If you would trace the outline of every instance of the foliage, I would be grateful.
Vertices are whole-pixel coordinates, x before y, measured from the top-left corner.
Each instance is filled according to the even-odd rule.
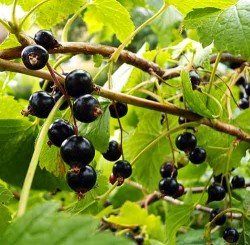
[[[0,44],[0,155],[0,244],[98,244],[143,244],[147,245],[178,244],[223,244],[222,234],[225,227],[236,227],[240,234],[237,244],[250,244],[250,194],[248,188],[232,189],[229,182],[234,175],[245,176],[246,187],[250,185],[249,156],[250,129],[248,123],[250,109],[241,107],[243,97],[249,107],[250,84],[249,75],[250,4],[248,0],[213,1],[209,0],[164,1],[152,0],[78,0],[74,1],[44,0],[22,0],[16,1],[4,0],[0,2],[10,8],[8,21],[0,16],[0,23],[10,35]],[[93,188],[78,188],[70,182],[69,175],[80,176],[79,162],[65,164],[61,156],[60,148],[53,145],[47,133],[52,121],[61,117],[74,125],[76,134],[88,139],[95,149],[95,157],[89,162],[98,177]],[[93,122],[87,123],[76,121],[72,107],[75,98],[70,98],[63,85],[65,74],[74,69],[86,69],[92,76],[94,84],[92,94],[99,100],[101,109],[89,106],[91,116],[96,118]],[[39,71],[29,70],[23,66],[20,57],[23,47],[33,42],[34,34],[40,29],[50,29],[58,42],[53,49],[49,50],[50,58],[46,67]],[[40,78],[54,80],[52,95],[59,89],[64,95],[56,103],[48,118],[43,119],[35,117],[28,99],[33,92],[44,89],[39,87]],[[160,167],[167,162],[175,166],[178,172],[177,181],[185,187],[184,193],[177,193],[171,197],[159,192],[159,183],[163,176]],[[175,144],[177,137],[187,131],[196,136],[198,146],[206,150],[206,160],[200,164],[192,164],[189,157],[193,149],[179,150]],[[132,175],[125,179],[123,171],[117,176],[112,176],[114,163],[105,159],[102,154],[108,152],[111,139],[119,143],[120,158],[129,162],[132,167]],[[215,181],[227,190],[226,199],[207,203],[207,188]],[[116,101],[127,102],[128,114],[118,119],[110,116],[109,106]],[[209,212],[214,208],[220,208],[223,214],[232,215],[223,226],[215,228],[214,220],[209,220]],[[65,100],[71,104],[67,109],[59,110]],[[199,81],[193,81],[190,72],[196,73]],[[0,12],[6,7],[0,6]],[[67,42],[71,40],[80,42]]]

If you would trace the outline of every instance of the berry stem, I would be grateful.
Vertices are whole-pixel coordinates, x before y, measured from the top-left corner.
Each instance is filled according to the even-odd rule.
[[[51,64],[47,63],[47,67],[55,84],[63,94],[65,97],[65,98],[69,105],[72,115],[74,123],[75,129],[75,134],[78,135],[78,129],[77,125],[76,120],[73,114],[73,109],[72,104],[68,95],[66,91],[63,87],[62,85],[55,74],[54,70],[53,69],[50,65]]]
[[[39,135],[37,139],[37,144],[35,145],[35,149],[31,160],[29,166],[24,182],[21,193],[19,205],[17,213],[17,217],[21,216],[25,213],[29,196],[30,191],[32,183],[38,163],[39,158],[42,148],[43,144],[44,144],[49,127],[57,111],[65,100],[62,96],[57,102],[50,113],[48,117],[44,123]]]
[[[0,18],[0,23],[8,32],[12,33],[12,29],[9,24]]]
[[[17,0],[15,0],[13,1],[12,12],[12,21],[13,25],[16,30],[15,31],[19,28],[18,27],[16,16],[16,12]]]

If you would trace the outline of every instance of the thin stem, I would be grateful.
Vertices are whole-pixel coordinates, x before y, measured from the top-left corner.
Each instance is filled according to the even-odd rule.
[[[172,164],[173,170],[175,165],[175,160],[174,149],[172,141],[170,134],[168,134],[167,137],[169,141],[170,146],[172,154]],[[167,127],[167,131],[169,132],[170,130],[168,116],[166,113],[165,116]]]
[[[93,83],[94,81],[95,83],[98,78],[105,70],[110,64],[108,63],[104,65],[98,72],[93,79]]]
[[[215,62],[214,65],[210,78],[208,88],[208,94],[212,93],[211,92],[211,91],[215,77],[218,65],[219,65],[220,60],[222,56],[222,52],[219,52],[218,54]],[[209,96],[207,99],[207,106],[209,102]]]
[[[112,59],[115,63],[117,61],[121,52],[133,38],[133,37],[145,27],[159,16],[166,10],[169,5],[164,2],[164,4],[158,12],[146,21],[141,25],[127,37],[125,41],[122,43],[114,53],[111,58],[111,61]]]
[[[112,78],[112,74],[114,63],[111,59],[108,73],[108,79],[107,83],[108,85],[108,89],[111,89],[112,87],[112,83],[111,85],[112,80],[111,82]]]
[[[45,0],[41,2],[36,5],[30,10],[29,11],[23,18],[20,23],[19,26],[19,30],[21,30],[23,25],[30,15],[37,9],[42,5],[47,2],[51,0]]]
[[[12,29],[9,24],[0,18],[0,23],[8,32],[12,33]]]
[[[16,15],[16,11],[17,1],[19,0],[14,0],[12,8],[12,21],[15,28],[17,28],[17,22]]]
[[[68,41],[68,35],[69,29],[72,24],[80,14],[87,6],[89,4],[87,4],[83,5],[70,19],[69,18],[65,26],[64,27],[62,34],[62,41],[64,42]]]
[[[21,216],[25,213],[29,196],[30,191],[32,183],[38,163],[39,158],[42,148],[44,142],[46,138],[48,130],[56,113],[62,104],[64,100],[64,99],[63,95],[57,102],[51,111],[48,117],[44,123],[37,140],[37,144],[35,145],[35,149],[26,175],[22,189],[19,205],[17,213],[17,217]]]

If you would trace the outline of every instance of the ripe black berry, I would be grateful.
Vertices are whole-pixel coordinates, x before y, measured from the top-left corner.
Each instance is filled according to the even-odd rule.
[[[91,142],[87,139],[81,136],[78,136],[75,135],[71,136],[65,140],[63,142],[60,149],[61,156],[64,161],[72,167],[76,166],[81,168],[85,165],[89,164],[93,159],[95,155],[95,151],[94,147]]]
[[[180,150],[187,152],[189,152],[195,149],[197,142],[195,135],[194,135],[189,132],[185,132],[182,134],[178,135],[175,141],[176,147]]]
[[[96,182],[97,176],[95,171],[91,166],[87,165],[83,167],[82,167],[79,172],[71,171],[68,172],[66,178],[67,178],[67,182],[71,189],[75,190],[73,191],[84,193],[92,189],[94,186]]]
[[[116,103],[112,103],[109,107],[109,109],[111,117],[116,118],[120,118],[126,115],[128,110],[127,104],[122,102],[114,102]]]
[[[212,221],[221,211],[222,210],[215,208],[217,209],[214,209],[211,211],[209,221]],[[223,215],[221,217],[216,219],[214,223],[216,224],[214,225],[223,225],[226,221],[226,217],[227,216]]]
[[[165,178],[163,178],[159,183],[159,188],[160,192],[164,195],[170,196],[174,196],[177,192],[179,188],[179,185],[176,179],[169,177]]]
[[[231,181],[232,187],[233,188],[241,188],[245,187],[245,181],[244,177],[236,175],[236,176],[233,177]]]
[[[65,88],[70,96],[74,97],[78,97],[83,95],[92,93],[93,91],[93,87],[94,85],[91,76],[87,71],[83,70],[74,70],[66,75],[65,82]]]
[[[183,185],[179,183],[178,186],[178,190],[173,196],[173,198],[177,198],[181,197],[184,193],[185,189]]]
[[[89,94],[87,94],[77,98],[74,102],[73,107],[73,112],[76,119],[82,122],[87,123],[93,122],[93,121],[97,119],[98,116],[102,113],[100,104],[98,100],[96,98]]]
[[[56,89],[54,94],[53,97],[56,103],[61,97],[62,95],[63,97],[63,93],[58,89]],[[61,106],[60,106],[59,110],[65,110],[69,105],[67,101],[65,100]]]
[[[190,153],[189,158],[189,160],[194,164],[199,164],[205,161],[206,157],[206,152],[204,148],[202,147],[197,147]]]
[[[222,186],[216,183],[213,184],[208,187],[208,202],[215,201],[220,201],[225,198],[226,193],[225,188]]]
[[[22,50],[21,57],[24,64],[28,69],[34,70],[38,70],[43,68],[46,64],[49,58],[49,55],[46,49],[39,45],[31,45],[26,47]]]
[[[243,76],[242,76],[237,80],[236,85],[239,86],[241,85],[244,86],[247,84],[247,81],[245,77]]]
[[[51,49],[57,46],[58,46],[58,42],[55,39],[50,31],[46,30],[41,30],[37,32],[34,37],[34,41],[39,45],[40,45],[46,49]]]
[[[63,119],[56,119],[50,126],[48,132],[48,136],[51,142],[55,145],[59,147],[60,147],[63,141],[69,137],[73,135],[74,135],[75,131],[74,130],[74,126],[70,123]]]
[[[189,76],[192,84],[192,88],[193,90],[197,89],[198,85],[199,87],[200,81],[201,83],[200,77],[196,72],[192,71],[189,73]]]
[[[163,178],[171,177],[176,178],[178,174],[177,168],[171,163],[173,162],[167,162],[163,164],[160,169],[160,173]]]
[[[244,88],[245,88],[245,91],[248,96],[250,96],[250,83],[247,83]]]
[[[138,236],[134,238],[137,245],[143,245],[144,243],[144,237],[142,236]]]
[[[235,243],[237,242],[239,238],[239,234],[237,230],[235,228],[229,227],[225,229],[223,233],[223,237],[226,242],[231,243]]]
[[[113,140],[109,142],[109,144],[107,152],[102,154],[104,158],[110,161],[115,161],[119,159],[121,155],[121,150],[120,146],[117,141],[116,141]]]
[[[29,99],[29,104],[28,109],[30,114],[35,116],[39,118],[47,118],[55,103],[53,97],[48,93],[44,91],[38,91],[31,95]]]
[[[120,160],[116,162],[113,167],[113,171],[112,171],[114,176],[117,178],[119,177],[126,178],[130,177],[132,173],[132,169],[131,165],[128,161],[124,160]]]
[[[247,109],[249,107],[249,103],[248,99],[244,97],[245,98],[241,98],[239,101],[238,105],[240,109]]]
[[[42,89],[45,82],[46,81],[47,83],[47,85],[44,89],[44,91],[49,92],[49,93],[52,92],[54,84],[54,82],[53,81],[49,81],[47,82],[46,80],[42,79],[43,80],[40,80],[39,84],[41,89]]]

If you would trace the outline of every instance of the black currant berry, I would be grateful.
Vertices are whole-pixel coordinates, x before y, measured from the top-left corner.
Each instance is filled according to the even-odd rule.
[[[78,136],[74,135],[72,136],[71,136],[65,140],[63,142],[60,149],[61,156],[64,161],[72,167],[78,167],[80,168],[90,163],[93,159],[95,155],[95,151],[94,147],[91,142],[87,139],[81,136]]]
[[[178,135],[175,141],[176,147],[180,150],[187,152],[189,152],[195,149],[197,142],[195,135],[194,135],[189,132],[185,132],[182,134]]]
[[[242,76],[237,80],[236,85],[239,86],[245,86],[247,83],[247,81],[245,77],[243,76]]]
[[[46,49],[39,45],[31,45],[26,47],[22,50],[21,57],[24,64],[28,69],[34,70],[38,70],[43,68],[46,64],[49,58],[49,55]]]
[[[178,174],[177,168],[171,163],[173,162],[167,162],[163,164],[160,169],[160,173],[163,178],[171,177],[176,178]]]
[[[34,37],[34,42],[35,40],[36,44],[40,45],[46,49],[51,49],[59,45],[58,44],[58,43],[53,36],[53,35],[50,31],[46,30],[41,30],[37,32]]]
[[[233,188],[241,188],[245,187],[245,181],[244,177],[236,175],[236,176],[233,177],[231,181],[232,187]]]
[[[31,95],[29,99],[29,103],[28,110],[30,114],[39,118],[47,118],[55,103],[53,97],[48,93],[44,91],[38,91]]]
[[[249,103],[248,99],[244,97],[245,98],[241,98],[239,101],[238,105],[240,109],[245,109],[249,108]]]
[[[179,185],[176,179],[169,177],[165,178],[163,178],[159,183],[159,188],[160,192],[164,195],[170,196],[174,196],[177,192],[179,188]]]
[[[50,141],[55,145],[59,147],[61,146],[62,142],[71,136],[74,135],[75,131],[74,130],[74,126],[69,122],[63,119],[56,119],[50,126],[48,132],[48,136]]]
[[[217,209],[214,209],[211,211],[209,221],[212,221],[221,211],[222,210],[215,208]],[[226,221],[226,217],[227,216],[223,215],[221,217],[216,219],[214,223],[216,224],[214,225],[223,225]]]
[[[43,80],[40,80],[39,84],[41,89],[42,89],[45,82],[46,81],[47,83],[47,85],[44,89],[44,91],[49,92],[49,93],[53,91],[54,82],[53,81],[49,81],[47,82],[46,80],[42,79]]]
[[[121,150],[120,146],[117,141],[112,140],[112,141],[109,142],[109,144],[107,152],[102,154],[105,159],[111,161],[115,161],[119,159],[121,155]]]
[[[101,107],[99,102],[96,98],[89,94],[87,94],[77,98],[74,102],[73,107],[73,111],[75,118],[81,122],[88,123],[92,122],[97,119],[97,117],[101,115],[102,113]]]
[[[120,118],[126,115],[128,110],[127,104],[122,102],[114,102],[116,103],[112,103],[109,107],[109,109],[111,117],[116,118]]]
[[[250,95],[250,83],[248,83],[244,86],[245,90],[245,92],[249,97]]]
[[[84,70],[74,70],[66,75],[65,82],[65,88],[70,96],[74,97],[78,97],[83,95],[92,93],[93,91],[94,86],[91,75],[86,71]]]
[[[117,178],[119,177],[126,178],[130,177],[132,173],[132,167],[130,163],[128,161],[124,160],[120,160],[116,162],[113,167],[113,171],[112,171],[114,176]]]
[[[221,174],[217,176],[214,176],[214,181],[219,184],[221,184],[224,188],[227,193],[228,189],[226,181],[226,178]]]
[[[96,183],[97,177],[95,170],[91,167],[91,166],[87,165],[83,167],[82,167],[79,172],[72,171],[68,171],[66,178],[67,178],[67,182],[71,189],[75,190],[73,191],[84,193],[92,189]]]
[[[184,193],[185,189],[183,185],[179,183],[178,186],[178,190],[173,196],[173,198],[177,198],[181,197]]]
[[[208,201],[206,202],[216,201],[220,201],[225,198],[226,193],[225,188],[221,185],[215,183],[211,185],[208,188]]]
[[[193,90],[197,89],[198,85],[199,87],[200,81],[201,83],[200,77],[196,72],[192,71],[189,73],[189,76],[192,84],[192,88]]]
[[[58,89],[56,89],[54,94],[53,97],[56,103],[61,97],[62,95],[63,97],[63,93]],[[60,106],[59,110],[65,110],[69,105],[67,101],[65,100],[61,106]]]
[[[190,153],[189,158],[189,160],[194,164],[199,164],[204,162],[206,158],[206,152],[204,148],[202,147],[197,147]]]
[[[135,241],[137,245],[143,245],[144,243],[144,237],[142,236],[138,236],[134,238]]]
[[[223,233],[223,237],[226,242],[231,243],[235,243],[237,242],[239,238],[239,234],[237,230],[235,228],[229,227],[225,229]]]

